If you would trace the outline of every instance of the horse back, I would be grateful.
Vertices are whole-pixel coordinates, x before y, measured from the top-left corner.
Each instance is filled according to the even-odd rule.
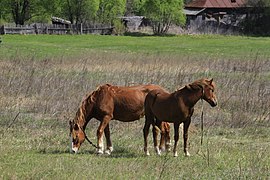
[[[114,120],[115,119],[122,121],[132,121],[140,119],[144,114],[144,102],[146,94],[153,89],[157,88],[161,89],[162,88],[156,85],[144,85],[132,86],[128,87],[114,86],[106,84],[107,85],[100,86],[99,91],[96,95],[96,109],[97,114],[108,114],[112,116]]]
[[[179,102],[176,100],[174,96],[166,91],[164,91],[159,89],[157,90],[153,90],[148,93],[145,100],[145,113],[147,114],[151,114],[161,121],[172,122],[173,122],[178,119],[182,119],[183,114],[180,110],[179,106]]]

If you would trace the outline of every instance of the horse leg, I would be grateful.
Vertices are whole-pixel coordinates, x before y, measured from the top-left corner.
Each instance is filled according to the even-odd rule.
[[[154,121],[152,124],[153,127],[152,128],[153,137],[154,145],[155,150],[158,155],[161,155],[161,152],[158,146],[157,138],[159,130],[161,125],[161,121],[156,120],[156,124]]]
[[[103,134],[104,130],[108,124],[111,119],[111,116],[107,115],[105,116],[104,117],[99,126],[97,132],[97,154],[103,154]]]
[[[173,148],[174,157],[177,157],[178,156],[177,149],[177,145],[179,138],[179,129],[180,123],[174,123],[174,142],[175,140],[174,145],[174,150]]]
[[[150,154],[148,150],[148,136],[151,123],[152,124],[154,117],[151,115],[147,115],[146,113],[145,118],[145,124],[143,129],[144,141],[144,151],[147,156],[151,155]]]
[[[189,154],[187,145],[188,137],[188,130],[191,120],[191,118],[188,118],[184,123],[184,131],[183,135],[184,143],[184,150],[185,156],[188,156],[186,157],[190,156],[190,152]]]
[[[166,134],[165,130],[166,132],[165,128],[166,130],[165,123],[162,122],[159,126],[159,128],[161,131],[161,135],[159,148],[161,151],[165,151],[165,148],[166,144],[165,146],[166,138]]]
[[[104,131],[106,139],[107,147],[107,148],[105,152],[106,154],[110,155],[113,150],[112,141],[111,143],[110,133],[109,124],[105,127]]]
[[[167,152],[170,152],[171,151],[171,147],[170,132],[170,124],[168,123],[164,123],[164,125],[165,129],[164,127],[165,133],[165,144],[166,142],[165,147]]]

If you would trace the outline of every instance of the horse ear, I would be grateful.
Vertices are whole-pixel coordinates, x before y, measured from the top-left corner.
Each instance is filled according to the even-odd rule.
[[[188,90],[192,90],[192,86],[191,88],[190,84],[186,85],[186,86]]]
[[[74,126],[74,130],[77,131],[79,130],[79,128],[78,124],[75,124]]]
[[[211,85],[213,81],[213,77],[212,79],[210,79],[209,83],[210,81],[210,85]]]

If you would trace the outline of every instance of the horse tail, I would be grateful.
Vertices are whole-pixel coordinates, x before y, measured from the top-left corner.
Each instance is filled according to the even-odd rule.
[[[161,94],[157,92],[157,94],[156,92],[153,98],[152,105],[153,106],[155,104],[158,94]]]

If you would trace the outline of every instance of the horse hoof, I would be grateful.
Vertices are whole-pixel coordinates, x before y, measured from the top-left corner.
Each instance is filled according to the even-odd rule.
[[[102,155],[104,152],[100,149],[99,150],[98,149],[96,153],[98,154],[96,155]]]
[[[108,147],[106,151],[105,149],[105,154],[110,155],[111,155],[112,151],[113,151],[113,147]]]
[[[110,150],[106,150],[105,153],[105,154],[110,155],[111,155],[111,151]]]
[[[171,143],[167,143],[166,146],[166,151],[169,152],[171,151]]]
[[[146,156],[150,156],[150,154],[148,151],[146,152],[145,153]]]
[[[165,150],[165,147],[161,147],[159,148],[161,152],[165,152],[166,148]]]
[[[155,147],[155,152],[156,150],[157,155],[161,156],[161,152],[159,148],[160,147]]]
[[[178,153],[176,151],[174,154],[174,157],[178,157]]]
[[[190,157],[190,153],[188,152],[186,152],[185,155],[186,157]]]

